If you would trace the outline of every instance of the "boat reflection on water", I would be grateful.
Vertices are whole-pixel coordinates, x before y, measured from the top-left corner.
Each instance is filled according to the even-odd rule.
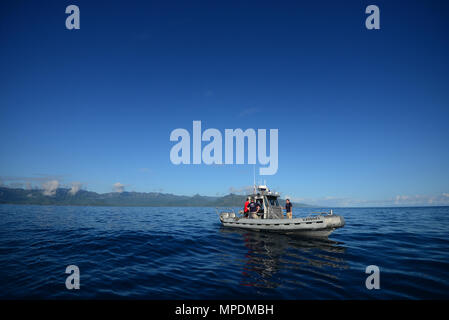
[[[331,282],[338,287],[338,271],[349,268],[344,259],[346,249],[343,243],[330,240],[326,238],[321,239],[298,237],[297,235],[266,232],[260,232],[247,230],[226,228],[222,227],[219,231],[225,234],[241,236],[243,245],[247,251],[243,258],[236,263],[241,267],[242,279],[240,284],[246,286],[269,288],[275,288],[282,284],[302,285],[312,279],[320,281]]]

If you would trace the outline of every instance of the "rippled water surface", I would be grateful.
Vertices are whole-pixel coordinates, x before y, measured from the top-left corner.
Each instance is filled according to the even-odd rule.
[[[326,240],[303,239],[296,236],[222,228],[214,208],[139,208],[24,206],[0,205],[0,298],[102,298],[189,299],[358,299],[449,298],[449,207],[415,208],[341,208],[334,211],[346,218],[346,226],[336,231]],[[65,287],[65,268],[69,265],[78,265],[81,275],[81,289],[68,291]],[[367,290],[365,286],[365,267],[376,264],[380,269],[380,290]],[[295,209],[295,216],[306,215],[317,209]]]

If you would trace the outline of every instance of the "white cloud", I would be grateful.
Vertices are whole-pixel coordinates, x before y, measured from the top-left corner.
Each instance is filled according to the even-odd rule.
[[[323,197],[315,198],[301,198],[293,197],[289,199],[293,202],[302,203],[318,207],[342,207],[363,206],[367,206],[364,200],[354,199],[344,197],[328,196]]]
[[[73,195],[74,195],[81,189],[82,185],[80,182],[73,182],[70,190],[69,191],[70,194]]]
[[[43,194],[47,196],[52,196],[56,194],[56,191],[59,186],[59,184],[58,180],[52,180],[42,183],[43,193]]]
[[[45,191],[44,185],[51,185],[50,181],[59,181],[64,180],[64,176],[60,175],[37,174],[34,176],[0,176],[0,180],[4,182],[8,182],[8,187],[13,188],[23,188],[26,190],[39,189],[38,184],[40,184]],[[58,183],[59,188],[59,182]]]
[[[118,182],[114,184],[113,183],[113,188],[114,192],[116,192],[120,193],[124,192],[125,187],[126,186]]]
[[[229,192],[235,194],[242,194],[247,195],[253,192],[253,186],[245,186],[238,188],[232,187],[232,185],[229,189]]]
[[[310,205],[320,207],[381,207],[404,206],[445,206],[449,205],[449,193],[442,193],[442,194],[430,196],[431,195],[397,195],[394,197],[389,199],[373,200],[357,199],[346,197],[341,197],[327,196],[319,198],[292,198],[293,202],[309,204]]]
[[[8,187],[10,188],[17,189],[23,188],[23,183],[17,182],[11,182],[13,183],[9,183]]]
[[[434,206],[443,205],[441,206],[449,205],[449,193],[442,193],[442,194],[430,196],[431,195],[397,195],[395,198],[394,204],[402,206],[408,206],[406,205],[415,206],[419,206],[436,205]]]
[[[402,195],[397,195],[395,198],[395,203],[398,204],[401,202],[410,200],[410,196]]]

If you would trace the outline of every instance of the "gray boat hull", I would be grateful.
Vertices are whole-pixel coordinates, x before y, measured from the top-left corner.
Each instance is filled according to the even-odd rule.
[[[220,220],[223,226],[227,227],[247,229],[258,231],[260,230],[287,233],[292,233],[309,237],[328,237],[335,229],[343,227],[345,225],[345,221],[343,217],[338,215],[322,215],[302,218],[286,219],[259,219],[239,218],[230,213],[222,213],[220,216]]]

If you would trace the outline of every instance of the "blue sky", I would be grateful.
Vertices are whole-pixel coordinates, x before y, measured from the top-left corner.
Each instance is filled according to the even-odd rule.
[[[182,127],[192,132],[192,120],[202,120],[203,129],[250,128],[279,129],[279,169],[276,175],[263,177],[271,187],[299,201],[325,205],[396,205],[449,204],[449,82],[448,3],[443,1],[173,1],[37,1],[23,2],[7,0],[0,3],[0,84],[0,184],[12,186],[28,183],[36,187],[48,180],[57,180],[61,186],[81,183],[84,189],[109,193],[118,182],[128,191],[158,191],[181,194],[221,195],[244,188],[253,182],[252,165],[173,165],[168,157],[173,143],[168,139],[172,130]],[[378,5],[381,12],[381,30],[365,29],[365,7],[370,4]],[[81,12],[81,30],[65,29],[65,6],[77,4]]]

